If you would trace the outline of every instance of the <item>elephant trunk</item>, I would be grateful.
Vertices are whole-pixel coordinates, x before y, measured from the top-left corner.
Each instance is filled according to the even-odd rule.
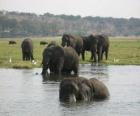
[[[68,95],[66,97],[66,95],[62,97],[63,96],[60,96],[60,100],[61,102],[74,103],[77,101],[76,98],[77,97],[73,94]]]
[[[45,75],[46,75],[46,72],[48,74],[47,70],[49,67],[49,59],[46,60],[46,59],[42,61],[43,66],[42,73],[40,74]]]

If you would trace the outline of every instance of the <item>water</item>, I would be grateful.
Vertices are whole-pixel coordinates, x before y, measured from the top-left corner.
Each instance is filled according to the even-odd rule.
[[[45,83],[41,80],[43,80],[40,74],[41,69],[24,70],[10,69],[0,69],[0,116],[139,116],[140,112],[140,66],[104,66],[84,65],[80,65],[80,76],[88,78],[92,78],[93,77],[98,79],[104,82],[108,88],[111,96],[108,100],[97,102],[94,101],[89,103],[66,104],[60,103],[59,98],[59,81],[48,81]]]

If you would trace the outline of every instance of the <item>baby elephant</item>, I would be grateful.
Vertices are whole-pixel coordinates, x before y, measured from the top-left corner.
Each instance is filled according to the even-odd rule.
[[[89,80],[82,77],[79,77],[75,78],[67,78],[61,81],[60,86],[59,93],[59,97],[60,101],[64,102],[68,102],[72,103],[70,102],[84,101],[101,100],[105,99],[109,97],[109,92],[106,86],[105,85],[105,84],[98,80],[94,78],[89,79]]]

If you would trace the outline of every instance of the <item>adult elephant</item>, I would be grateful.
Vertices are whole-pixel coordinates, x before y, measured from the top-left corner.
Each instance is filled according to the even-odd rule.
[[[64,47],[64,48],[54,44],[50,45],[47,45],[49,46],[45,48],[43,52],[43,56],[42,65],[43,65],[42,74],[43,76],[47,74],[47,69],[50,69],[50,73],[61,75],[62,74],[71,74],[72,70],[76,76],[78,73],[79,59],[78,55],[75,50],[71,47]]]
[[[61,81],[60,86],[59,93],[59,97],[60,101],[65,102],[71,102],[86,101],[97,100],[101,100],[105,99],[109,97],[109,93],[108,89],[105,85],[105,84],[98,80],[94,78],[89,79],[89,80],[82,77],[78,77],[76,78],[67,78]]]
[[[107,61],[108,57],[109,47],[110,42],[109,44],[109,40],[108,36],[104,35],[95,35],[95,39],[96,37],[98,41],[97,47],[98,61],[99,63],[102,59],[103,61],[103,55],[105,52],[105,57]]]
[[[85,51],[90,51],[91,52],[91,56],[90,60],[93,60],[94,57],[94,62],[98,61],[97,60],[96,54],[98,41],[97,42],[97,38],[93,37],[93,35],[89,35],[91,36],[82,36],[83,42],[82,56],[82,60],[85,60]]]
[[[10,45],[16,44],[16,41],[12,40],[10,40],[9,42],[9,46]]]
[[[75,49],[78,54],[79,56],[81,52],[82,54],[83,45],[83,41],[81,37],[79,36],[74,36],[70,34],[63,34],[62,40],[62,44],[60,44],[64,47],[65,46],[70,46]]]
[[[83,37],[82,36],[83,40],[84,45],[83,43],[82,59],[84,60],[85,59],[84,54],[86,50],[89,51],[91,51],[91,58],[89,59],[93,60],[94,57],[94,62],[97,62],[97,59],[99,63],[102,59],[103,61],[103,55],[105,52],[106,59],[106,61],[108,57],[109,45],[109,38],[105,35],[89,35],[91,36]]]
[[[22,57],[23,61],[28,60],[34,60],[33,53],[33,43],[31,39],[29,38],[25,38],[27,39],[24,39],[21,45],[22,51]]]

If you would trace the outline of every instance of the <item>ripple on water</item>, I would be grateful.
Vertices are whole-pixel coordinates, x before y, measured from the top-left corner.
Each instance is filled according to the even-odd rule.
[[[24,70],[10,69],[0,69],[0,115],[5,116],[28,116],[35,115],[40,116],[45,114],[51,116],[86,116],[112,116],[116,115],[117,116],[139,116],[140,110],[140,77],[139,79],[140,71],[140,66],[130,66],[132,65],[126,66],[109,66],[93,65],[87,64],[89,65],[80,65],[79,75],[86,78],[96,78],[104,82],[108,88],[111,96],[108,100],[98,102],[94,101],[89,103],[85,103],[69,104],[62,104],[59,100],[59,85],[60,81],[56,81],[50,80],[44,82],[40,74],[41,70],[40,68]]]

